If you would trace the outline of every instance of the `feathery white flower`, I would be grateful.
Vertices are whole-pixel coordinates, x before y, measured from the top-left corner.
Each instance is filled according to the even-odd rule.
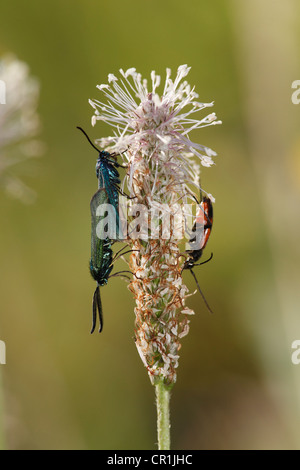
[[[132,252],[130,262],[133,278],[129,287],[136,299],[135,317],[136,346],[144,364],[147,368],[151,380],[154,384],[161,380],[167,385],[173,384],[176,380],[181,338],[187,334],[189,329],[189,316],[194,312],[184,305],[188,290],[182,279],[182,256],[176,236],[177,230],[176,219],[178,212],[189,200],[194,202],[199,192],[200,165],[207,167],[211,166],[216,153],[207,147],[196,143],[190,140],[189,133],[196,129],[219,123],[214,112],[199,120],[193,117],[196,113],[210,107],[214,104],[197,102],[198,96],[185,79],[190,69],[185,65],[179,67],[174,82],[171,78],[171,70],[167,69],[165,82],[161,96],[157,93],[161,82],[161,78],[152,71],[150,86],[134,68],[124,71],[120,69],[121,79],[110,73],[107,84],[97,86],[104,96],[104,101],[89,100],[95,111],[91,121],[94,126],[98,120],[108,123],[114,130],[114,135],[97,140],[100,146],[117,153],[125,152],[128,167],[126,181],[131,197],[131,204],[137,202],[148,208],[149,218],[160,207],[162,214],[151,221],[159,235],[152,239],[150,228],[148,240],[142,239],[131,240]],[[163,237],[162,224],[165,217],[171,220],[169,238]],[[197,189],[196,195],[191,188]]]
[[[25,203],[29,203],[33,201],[35,197],[34,191],[24,184],[18,175],[18,168],[17,164],[33,157],[39,156],[42,151],[42,144],[34,139],[38,132],[40,127],[40,121],[36,110],[39,96],[39,85],[37,80],[30,76],[28,65],[12,56],[9,55],[4,57],[0,61],[0,77],[4,99],[0,104],[0,185],[10,194],[14,197],[19,198]]]

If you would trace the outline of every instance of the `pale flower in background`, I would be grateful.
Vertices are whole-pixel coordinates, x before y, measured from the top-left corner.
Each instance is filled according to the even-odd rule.
[[[0,59],[0,79],[1,89],[0,112],[0,187],[10,195],[21,200],[25,203],[30,203],[34,201],[36,196],[34,191],[23,182],[20,175],[25,173],[22,163],[31,158],[39,156],[43,151],[43,144],[35,139],[40,129],[40,121],[37,110],[39,95],[39,85],[38,80],[32,77],[27,64],[17,59],[14,56],[8,55]],[[26,174],[30,173],[30,168],[26,168]]]

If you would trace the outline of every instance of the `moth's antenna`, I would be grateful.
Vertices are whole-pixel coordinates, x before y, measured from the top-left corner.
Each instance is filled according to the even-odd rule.
[[[86,137],[89,142],[93,148],[97,150],[98,154],[100,152],[100,148],[99,150],[92,142],[87,134],[82,128],[77,126],[77,130],[78,128]]]

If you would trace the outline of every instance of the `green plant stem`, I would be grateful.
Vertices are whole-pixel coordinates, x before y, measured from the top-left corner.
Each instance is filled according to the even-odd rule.
[[[155,385],[156,395],[157,417],[158,446],[159,450],[170,450],[170,390],[170,386],[166,386],[162,381]]]

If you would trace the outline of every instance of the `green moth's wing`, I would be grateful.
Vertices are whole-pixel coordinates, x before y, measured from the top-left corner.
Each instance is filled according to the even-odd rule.
[[[104,233],[104,221],[102,226],[102,221],[103,217],[97,215],[97,210],[100,205],[108,203],[108,198],[106,190],[104,188],[100,188],[94,195],[91,200],[90,206],[91,210],[91,269],[97,270],[101,269],[103,261],[104,251],[104,240],[101,236],[101,229]]]

